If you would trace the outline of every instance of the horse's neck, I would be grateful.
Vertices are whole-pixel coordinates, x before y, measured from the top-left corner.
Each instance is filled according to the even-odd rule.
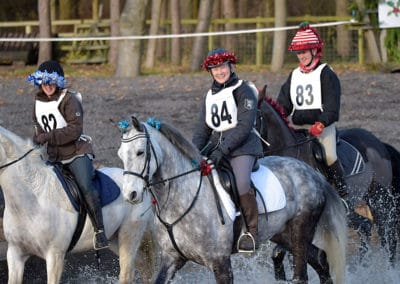
[[[1,185],[5,195],[8,195],[5,200],[17,205],[17,210],[25,209],[29,210],[32,208],[45,207],[49,207],[51,203],[58,208],[62,208],[68,211],[72,211],[73,208],[66,195],[63,191],[62,185],[58,178],[49,165],[48,167],[41,158],[41,150],[35,150],[24,158],[9,167],[1,176]]]
[[[267,114],[266,120],[268,135],[269,143],[271,144],[271,148],[275,148],[295,144],[297,140],[294,132],[287,124],[281,116],[271,105],[265,104],[263,108],[269,108],[263,113]]]

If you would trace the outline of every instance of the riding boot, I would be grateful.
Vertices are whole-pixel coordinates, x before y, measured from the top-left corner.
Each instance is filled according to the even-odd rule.
[[[346,198],[348,194],[348,191],[347,184],[344,177],[344,171],[342,166],[339,160],[336,160],[332,165],[328,167],[327,171],[328,179],[332,182],[333,182],[339,194],[342,199]]]
[[[248,232],[240,237],[239,240],[238,250],[242,252],[252,252],[258,248],[258,209],[255,194],[253,189],[250,189],[249,192],[240,196],[240,204]]]
[[[94,249],[97,250],[103,249],[109,247],[108,240],[105,234],[103,221],[102,210],[99,197],[97,193],[93,192],[93,193],[84,195],[87,207],[87,211],[90,219],[95,230],[94,239],[93,241],[94,245]]]

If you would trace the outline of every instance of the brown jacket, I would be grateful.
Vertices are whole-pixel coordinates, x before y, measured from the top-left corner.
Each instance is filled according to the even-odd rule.
[[[81,100],[80,100],[76,91],[63,89],[65,90],[59,90],[49,99],[41,90],[36,94],[35,101],[36,106],[36,101],[46,102],[57,101],[64,91],[66,94],[60,103],[58,108],[61,114],[64,118],[67,124],[65,127],[52,129],[46,132],[39,124],[36,115],[35,106],[33,111],[33,118],[36,135],[40,133],[45,133],[47,142],[47,152],[49,156],[49,160],[53,162],[57,162],[70,159],[76,156],[84,154],[94,154],[90,140],[80,138],[83,133],[83,110]]]

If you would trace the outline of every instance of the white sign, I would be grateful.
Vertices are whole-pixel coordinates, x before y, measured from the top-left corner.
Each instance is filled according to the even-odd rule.
[[[400,0],[384,0],[379,2],[378,12],[379,18],[379,27],[382,28],[389,28],[400,27]]]

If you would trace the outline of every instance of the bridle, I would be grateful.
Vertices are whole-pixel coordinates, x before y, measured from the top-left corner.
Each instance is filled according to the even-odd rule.
[[[200,170],[198,166],[190,170],[175,176],[151,182],[149,174],[150,174],[150,168],[151,154],[153,153],[156,161],[157,169],[159,164],[155,150],[146,126],[142,124],[144,131],[143,133],[140,133],[128,138],[122,138],[120,143],[128,143],[138,139],[146,139],[146,159],[142,170],[140,173],[124,170],[123,174],[126,175],[126,174],[135,176],[140,178],[145,181],[146,185],[145,184],[144,190],[149,190],[155,200],[157,196],[152,192],[152,186],[167,182]],[[173,226],[182,220],[191,210],[196,202],[198,198],[202,183],[203,176],[200,173],[200,181],[195,195],[191,203],[186,210],[178,219],[171,223],[166,222],[160,215],[160,209],[158,209],[156,214],[159,220],[166,228],[171,241],[176,251],[185,259],[188,259],[179,248],[175,240],[173,232]],[[158,202],[156,199],[156,205],[158,208]]]
[[[151,140],[147,130],[145,126],[143,126],[145,132],[137,134],[131,137],[125,138],[121,138],[121,143],[128,143],[138,139],[146,139],[146,152],[145,150],[146,159],[141,172],[139,173],[131,171],[125,170],[123,171],[123,175],[132,175],[141,178],[145,183],[144,191],[145,190],[153,185],[150,181],[150,170],[151,154],[153,153],[156,163],[156,168],[158,168],[158,163],[157,156],[156,156],[153,144],[152,145]]]

